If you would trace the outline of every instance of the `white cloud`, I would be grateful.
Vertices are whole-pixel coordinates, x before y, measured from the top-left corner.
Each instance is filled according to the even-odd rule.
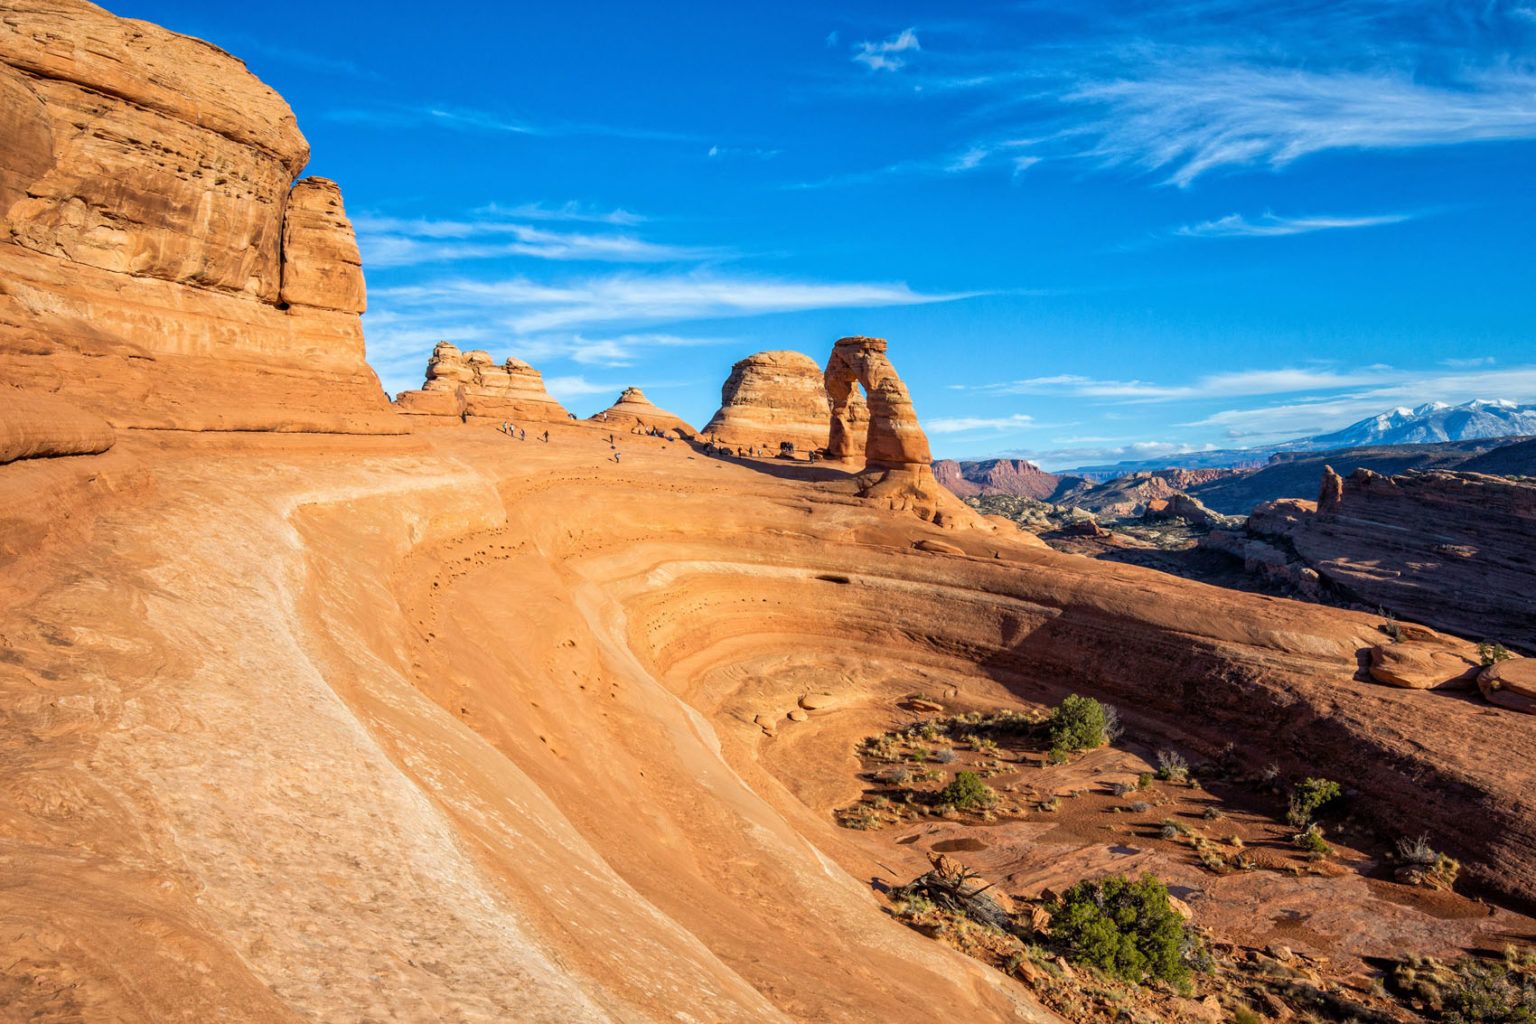
[[[865,66],[872,71],[898,71],[906,65],[906,59],[898,55],[922,49],[914,28],[907,28],[900,33],[882,41],[862,41],[856,45],[852,60]]]
[[[1344,217],[1340,216],[1306,216],[1288,217],[1267,213],[1254,222],[1239,214],[1232,214],[1213,220],[1180,227],[1174,232],[1180,236],[1201,238],[1280,237],[1330,230],[1365,228],[1400,223],[1413,219],[1415,215],[1406,213],[1369,216]]]
[[[1033,417],[1022,413],[1001,417],[964,417],[936,418],[925,421],[923,425],[928,434],[948,434],[981,431],[1005,431],[1031,427],[1034,423]]]
[[[601,233],[560,231],[518,222],[496,215],[470,220],[447,220],[384,217],[365,213],[353,218],[366,268],[378,269],[434,263],[519,256],[550,260],[646,263],[717,257],[728,254],[707,248],[654,243],[625,233]],[[547,221],[560,216],[553,211],[542,211]]]
[[[1391,368],[1372,368],[1347,372],[1319,369],[1286,368],[1270,370],[1248,370],[1206,375],[1189,384],[1164,384],[1135,380],[1124,381],[1065,374],[963,387],[967,390],[993,394],[1049,394],[1134,401],[1177,401],[1207,398],[1264,395],[1355,386],[1380,380]]]
[[[578,364],[617,367],[633,365],[651,350],[663,348],[697,347],[734,344],[736,339],[713,337],[690,337],[664,333],[632,333],[601,337],[591,337],[578,333],[566,335],[537,336],[517,339],[511,346],[512,354],[537,365],[545,360],[568,359]]]
[[[637,324],[685,321],[831,308],[861,308],[941,302],[970,297],[972,293],[933,294],[916,292],[903,283],[826,283],[693,272],[681,274],[620,274],[585,278],[562,284],[543,284],[521,277],[490,281],[451,278],[420,284],[376,289],[372,294],[393,309],[459,317],[472,312],[521,336],[560,330],[590,329],[593,325],[618,323]]]
[[[1185,187],[1216,168],[1265,164],[1277,169],[1305,156],[1330,150],[1401,149],[1481,141],[1536,138],[1536,73],[1511,69],[1479,72],[1453,84],[1427,84],[1402,71],[1312,70],[1261,66],[1221,57],[1212,64],[1145,68],[1142,75],[1080,84],[1065,96],[1069,103],[1099,108],[1103,113],[1075,130],[1093,140],[1083,153],[1107,166],[1130,165],[1167,173],[1168,182]]]

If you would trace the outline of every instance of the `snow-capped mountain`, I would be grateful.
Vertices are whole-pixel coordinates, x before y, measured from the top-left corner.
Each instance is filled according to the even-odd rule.
[[[1415,408],[1400,407],[1360,421],[1338,431],[1299,440],[1298,444],[1314,450],[1375,445],[1418,444],[1536,434],[1536,405],[1522,405],[1502,400],[1474,400],[1459,405],[1437,402],[1426,403]]]

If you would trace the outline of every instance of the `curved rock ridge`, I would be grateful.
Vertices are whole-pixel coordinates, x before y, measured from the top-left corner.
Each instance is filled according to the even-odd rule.
[[[0,464],[28,458],[99,454],[111,448],[115,440],[115,432],[106,421],[52,395],[13,387],[0,387]]]
[[[867,400],[868,419],[862,456],[865,466],[859,476],[861,497],[876,499],[895,509],[911,510],[922,518],[953,525],[955,520],[981,522],[971,510],[938,484],[934,476],[928,441],[919,424],[907,389],[888,358],[886,339],[857,336],[837,340],[823,374],[830,407],[828,458],[850,462],[859,458],[857,438],[862,429],[857,420],[854,396],[861,386]]]
[[[674,431],[685,437],[693,437],[696,433],[693,428],[678,416],[654,405],[638,387],[627,387],[608,409],[589,417],[589,421],[598,423],[613,430],[622,430],[628,432],[644,432],[653,428],[664,431]]]
[[[799,451],[819,451],[828,448],[830,410],[822,367],[810,357],[796,351],[776,350],[756,353],[735,363],[722,389],[721,406],[702,432],[705,437],[731,447],[754,447],[775,452],[787,441]],[[853,390],[846,413],[852,457],[861,456],[868,422],[868,410],[860,391]]]
[[[365,362],[362,330],[363,284],[355,243],[335,184],[318,178],[292,185],[310,152],[286,103],[234,58],[210,45],[73,0],[0,3],[0,377],[60,395],[120,427],[351,432],[399,432],[375,375]]]
[[[547,392],[540,372],[524,361],[511,357],[499,364],[484,350],[462,351],[450,342],[439,341],[428,361],[425,382],[420,390],[401,392],[394,401],[402,412],[421,415],[472,416],[518,421],[554,422],[570,420],[570,413]]]

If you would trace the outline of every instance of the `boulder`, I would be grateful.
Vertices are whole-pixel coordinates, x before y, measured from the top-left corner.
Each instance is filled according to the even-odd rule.
[[[722,388],[720,408],[705,427],[702,436],[727,446],[767,449],[776,453],[784,443],[792,444],[798,453],[825,449],[828,443],[830,410],[821,367],[808,356],[792,351],[759,352],[736,363]],[[867,420],[867,411],[857,418]]]
[[[624,389],[616,402],[606,410],[593,416],[589,419],[617,433],[642,432],[655,428],[684,437],[691,437],[695,435],[693,428],[680,418],[654,405],[637,386]]]
[[[811,711],[828,709],[836,704],[836,699],[832,694],[824,693],[808,693],[800,697],[798,703],[801,708]]]
[[[1486,699],[1498,706],[1529,714],[1536,714],[1536,659],[1515,658],[1497,662],[1483,669],[1477,678],[1478,688]]]
[[[1478,677],[1480,665],[1469,653],[1460,651],[1443,642],[1416,640],[1405,640],[1398,643],[1376,645],[1370,649],[1368,674],[1375,681],[1393,686],[1414,689],[1468,689]]]

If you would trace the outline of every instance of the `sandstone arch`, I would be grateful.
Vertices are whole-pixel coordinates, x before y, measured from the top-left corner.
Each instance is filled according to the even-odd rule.
[[[888,344],[885,339],[857,336],[837,340],[823,376],[830,407],[828,458],[847,462],[857,460],[862,432],[864,468],[858,477],[861,497],[881,499],[892,508],[909,509],[924,519],[944,522],[944,507],[958,504],[947,501],[932,472],[929,443],[918,422],[909,392],[886,355]],[[860,405],[856,400],[860,386],[865,394],[867,429],[858,420]]]

